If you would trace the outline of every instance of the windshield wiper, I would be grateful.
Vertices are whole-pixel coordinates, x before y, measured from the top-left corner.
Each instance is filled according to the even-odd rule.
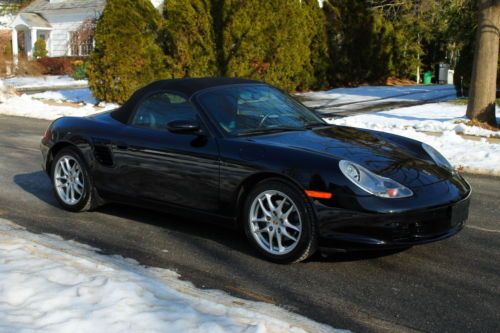
[[[269,127],[267,128],[255,129],[241,132],[236,135],[239,136],[252,135],[259,134],[263,134],[276,132],[297,131],[303,131],[307,128],[295,127]]]

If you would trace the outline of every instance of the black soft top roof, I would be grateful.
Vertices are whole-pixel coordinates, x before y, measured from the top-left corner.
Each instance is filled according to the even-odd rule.
[[[210,88],[230,85],[247,84],[262,84],[262,82],[252,80],[236,78],[215,77],[217,78],[188,78],[178,79],[162,80],[154,82],[136,91],[123,106],[112,113],[112,116],[116,119],[122,122],[127,122],[133,109],[137,103],[141,100],[143,96],[158,90],[169,90],[178,92],[184,94],[188,99],[196,93],[202,90]]]
[[[154,82],[143,88],[140,90],[158,89],[174,90],[180,92],[190,97],[199,91],[209,88],[228,85],[239,84],[249,84],[262,83],[257,81],[239,78],[233,78],[218,77],[214,78],[189,78],[166,80],[162,80]]]

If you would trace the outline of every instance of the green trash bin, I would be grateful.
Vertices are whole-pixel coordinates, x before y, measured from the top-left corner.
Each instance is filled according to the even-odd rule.
[[[431,84],[432,82],[432,73],[431,71],[427,71],[423,73],[423,84]]]

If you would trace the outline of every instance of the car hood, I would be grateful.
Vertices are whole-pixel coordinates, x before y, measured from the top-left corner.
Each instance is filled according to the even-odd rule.
[[[264,146],[271,145],[311,152],[312,153],[331,156],[337,161],[344,159],[354,162],[380,175],[391,178],[404,185],[411,188],[432,184],[450,178],[450,173],[429,160],[420,145],[414,141],[406,138],[385,133],[342,126],[330,126],[313,130],[287,132],[283,132],[267,135],[255,136],[248,139]]]

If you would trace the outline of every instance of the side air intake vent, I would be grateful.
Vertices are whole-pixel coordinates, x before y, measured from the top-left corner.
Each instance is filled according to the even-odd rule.
[[[107,166],[111,166],[113,165],[113,161],[110,149],[105,145],[95,145],[94,148],[94,154],[97,161],[102,165]]]

